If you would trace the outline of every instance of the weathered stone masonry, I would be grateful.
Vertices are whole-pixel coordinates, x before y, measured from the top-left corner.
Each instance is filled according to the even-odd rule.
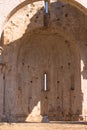
[[[44,116],[48,116],[49,120],[77,120],[84,119],[87,113],[87,95],[86,93],[87,85],[87,35],[86,37],[87,30],[86,4],[87,4],[85,0],[78,1],[73,0],[69,1],[65,0],[59,1],[50,1],[49,6],[49,10],[48,14],[45,14],[45,2],[41,1],[33,2],[25,0],[27,1],[16,1],[6,2],[2,2],[0,6],[5,8],[4,11],[1,7],[2,14],[1,12],[0,29],[2,35],[0,44],[2,52],[0,56],[0,121],[20,121],[41,122]],[[47,91],[44,91],[44,76],[45,72],[47,77],[46,81],[47,87]],[[82,116],[84,118],[79,118]]]

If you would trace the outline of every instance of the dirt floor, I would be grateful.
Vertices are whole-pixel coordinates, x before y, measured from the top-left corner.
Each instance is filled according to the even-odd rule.
[[[0,130],[87,130],[87,122],[52,122],[50,123],[0,123]]]

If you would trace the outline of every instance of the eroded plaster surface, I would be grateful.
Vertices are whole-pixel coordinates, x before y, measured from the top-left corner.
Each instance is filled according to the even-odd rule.
[[[0,69],[0,78],[1,84],[0,88],[1,92],[0,109],[1,120],[12,121],[28,121],[35,122],[42,121],[43,117],[47,115],[50,120],[80,120],[80,116],[83,115],[83,116],[87,114],[87,96],[86,92],[87,86],[87,36],[86,37],[87,31],[87,19],[86,14],[74,6],[75,5],[63,2],[54,2],[50,3],[50,17],[45,21],[44,12],[45,12],[44,5],[44,1],[39,1],[41,2],[36,2],[32,4],[27,5],[15,13],[10,19],[6,25],[4,30],[4,34],[2,38],[4,50],[1,56],[0,55],[1,60]],[[13,3],[15,4],[8,7],[8,12],[4,13],[2,20],[4,21],[3,18],[7,18],[8,13],[22,1],[18,1]],[[44,92],[43,88],[44,84],[44,73],[48,74],[47,75],[47,81],[48,91]],[[83,4],[87,1],[78,1]],[[12,1],[9,1],[9,4],[12,4]],[[47,26],[45,26],[45,22],[47,22]],[[72,4],[75,1],[72,0]],[[8,4],[5,5],[8,6]]]
[[[38,1],[36,0],[32,0],[34,1],[28,0],[15,0],[17,1],[13,0],[1,0],[0,3],[0,36],[4,28],[4,26],[6,23],[7,20],[8,22],[8,17],[18,10],[19,9],[28,4],[34,2]],[[87,14],[86,7],[87,9],[87,1],[85,0],[61,0],[59,1],[66,2],[72,4],[81,10],[85,13]],[[49,2],[55,2],[55,0],[53,1],[53,0]],[[16,8],[17,7],[19,8]]]

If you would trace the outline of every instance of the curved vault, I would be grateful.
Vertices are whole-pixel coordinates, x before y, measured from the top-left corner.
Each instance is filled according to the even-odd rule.
[[[11,48],[15,50],[16,45],[15,44],[16,42],[20,43],[19,42],[23,43],[24,42],[25,43],[20,45],[22,46],[20,47],[19,46],[15,52],[17,51],[18,55],[17,59],[18,59],[17,63],[18,71],[17,69],[18,74],[17,81],[18,81],[16,93],[17,92],[15,99],[16,97],[17,101],[17,108],[15,113],[13,111],[13,115],[18,113],[20,117],[23,116],[23,122],[27,117],[27,120],[33,120],[32,115],[34,115],[38,108],[39,109],[38,113],[41,119],[40,113],[42,115],[46,114],[46,111],[49,115],[53,115],[50,117],[53,121],[57,115],[57,114],[60,115],[59,120],[62,119],[63,121],[63,116],[64,114],[64,119],[67,120],[71,118],[70,115],[73,114],[73,118],[75,121],[75,117],[76,113],[77,115],[81,114],[82,110],[82,101],[81,93],[80,72],[80,61],[79,52],[77,46],[73,41],[72,43],[70,39],[66,40],[70,35],[63,35],[66,31],[62,33],[61,34],[56,31],[55,33],[51,33],[49,28],[47,32],[42,29],[41,31],[36,30],[36,33],[32,33],[32,35],[31,36],[27,34],[27,32],[28,28],[29,30],[30,24],[27,29],[25,34],[21,38],[16,41],[12,42],[14,43],[15,47]],[[49,82],[53,80],[51,80],[54,76],[54,72],[56,76],[51,85],[51,90],[50,94],[45,95],[43,92],[41,99],[39,94],[39,96],[38,97],[38,92],[42,93],[41,89],[43,82],[42,80],[41,82],[41,77],[43,80],[43,74],[46,70],[48,74],[50,78],[49,77]],[[60,94],[60,97],[58,95],[54,94],[51,98],[52,91],[56,93],[57,88],[57,84],[61,84],[60,86],[64,86],[64,92],[60,89],[63,87],[59,87],[59,91],[65,95]],[[28,91],[30,90],[32,85],[34,87],[36,83],[39,87],[39,90],[35,90],[33,89],[33,95],[31,95],[32,93]],[[56,103],[59,99],[60,105],[61,107],[62,105],[62,109],[61,113],[56,113],[57,108],[60,112],[60,108]],[[38,74],[39,68],[37,67],[44,68],[45,67],[47,63],[47,68],[41,70],[39,71],[43,73]],[[56,99],[54,104],[52,100],[52,104],[48,105],[48,99],[51,102],[52,99]],[[47,103],[49,111],[48,110],[44,111],[44,104],[46,105]],[[29,75],[28,70],[30,66],[31,69],[29,71],[32,71],[30,72],[31,74],[29,78]],[[67,97],[71,97],[69,99],[65,98],[66,96],[65,94],[66,93],[68,92]],[[74,86],[75,87],[75,91],[69,89],[73,87]],[[47,39],[49,41],[47,46],[45,46],[44,48],[44,43],[46,43],[45,45],[47,45]],[[30,107],[29,106],[30,100],[33,100]],[[72,104],[73,104],[77,107],[75,107],[71,109]],[[79,100],[79,105],[77,102],[79,97],[81,100]],[[36,91],[37,97],[37,99],[34,94]],[[51,75],[49,72],[49,69],[54,71],[51,71]],[[52,85],[56,87],[54,91]],[[43,59],[46,59],[46,64],[45,61],[43,63]],[[57,55],[61,55],[58,58],[57,60]],[[13,61],[11,62],[15,62],[16,56]],[[61,79],[61,83],[60,82],[57,78]],[[57,72],[56,74],[56,69],[61,71],[57,71],[58,73]],[[37,76],[38,75],[40,76],[39,80]],[[66,91],[65,86],[68,86]],[[13,70],[15,68],[14,64],[13,66]],[[63,74],[66,76],[59,76]],[[28,84],[30,84],[30,88],[29,89]],[[56,47],[53,46],[54,42]],[[35,71],[35,78],[34,75],[34,69]],[[26,60],[31,58],[32,56],[31,60]],[[55,29],[51,31],[54,32]],[[46,35],[49,33],[51,35]],[[32,37],[34,37],[35,41],[34,40]],[[59,42],[62,41],[62,44]],[[60,44],[58,46],[57,42],[58,43]],[[65,51],[62,49],[65,48]],[[46,50],[46,55],[45,52],[45,48]],[[33,51],[28,51],[28,50],[32,50]],[[17,119],[18,119],[18,115],[17,114]],[[50,49],[48,49],[49,47],[48,47],[49,45]],[[10,51],[13,53],[11,49]],[[60,61],[60,65],[59,63],[58,61]],[[23,78],[25,78],[24,80],[23,82]],[[35,83],[34,82],[33,84],[33,80],[34,80]],[[39,83],[41,84],[39,85],[37,84]],[[20,105],[18,108],[18,104]],[[65,106],[64,108],[64,104],[66,104]],[[55,110],[53,106],[55,106]],[[20,49],[18,52],[19,47]],[[33,22],[30,23],[33,24]],[[51,42],[51,46],[50,46],[50,44]],[[10,107],[6,108],[9,109],[9,108]],[[27,39],[28,41],[25,40]],[[53,53],[52,51],[53,48]],[[54,64],[53,62],[54,59]],[[52,62],[52,67],[51,65]],[[78,90],[78,95],[77,93]],[[54,116],[53,118],[51,117]],[[36,119],[37,121],[37,116]]]
[[[7,1],[5,2],[1,1],[0,10],[1,8],[0,13],[1,11],[0,27],[0,37],[2,33],[5,25],[11,16],[18,11],[18,10],[27,5],[35,2],[39,1],[41,0],[23,0],[19,1],[19,0],[18,1],[12,0],[11,1]],[[86,0],[61,0],[62,2],[66,2],[74,6],[86,14],[87,14],[87,8],[86,10],[87,4]],[[55,0],[54,2],[56,2]]]
[[[31,35],[27,34],[24,35],[24,38],[21,39],[21,46],[18,54],[17,65],[18,92],[18,101],[17,112],[21,114],[22,115],[27,115],[26,118],[27,121],[35,122],[40,121],[45,115],[49,116],[50,121],[51,120],[78,120],[80,115],[82,111],[82,103],[80,77],[80,59],[78,49],[76,45],[70,41],[67,41],[65,37],[60,35],[59,33],[51,33],[51,29],[45,30],[41,29],[40,31],[36,30]],[[48,74],[47,75],[47,90],[45,93],[44,88],[44,73]]]

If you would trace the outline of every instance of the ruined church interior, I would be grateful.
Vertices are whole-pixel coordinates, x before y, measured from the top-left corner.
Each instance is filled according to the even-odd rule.
[[[80,8],[77,3],[71,4],[62,0],[54,1],[55,0],[47,1],[36,1],[28,3],[28,2],[19,5],[11,11],[7,18],[7,22],[5,23],[4,28],[2,32],[0,44],[0,121],[19,122],[42,122],[47,120],[52,121],[84,121],[87,114],[87,53],[87,17],[84,9]]]

